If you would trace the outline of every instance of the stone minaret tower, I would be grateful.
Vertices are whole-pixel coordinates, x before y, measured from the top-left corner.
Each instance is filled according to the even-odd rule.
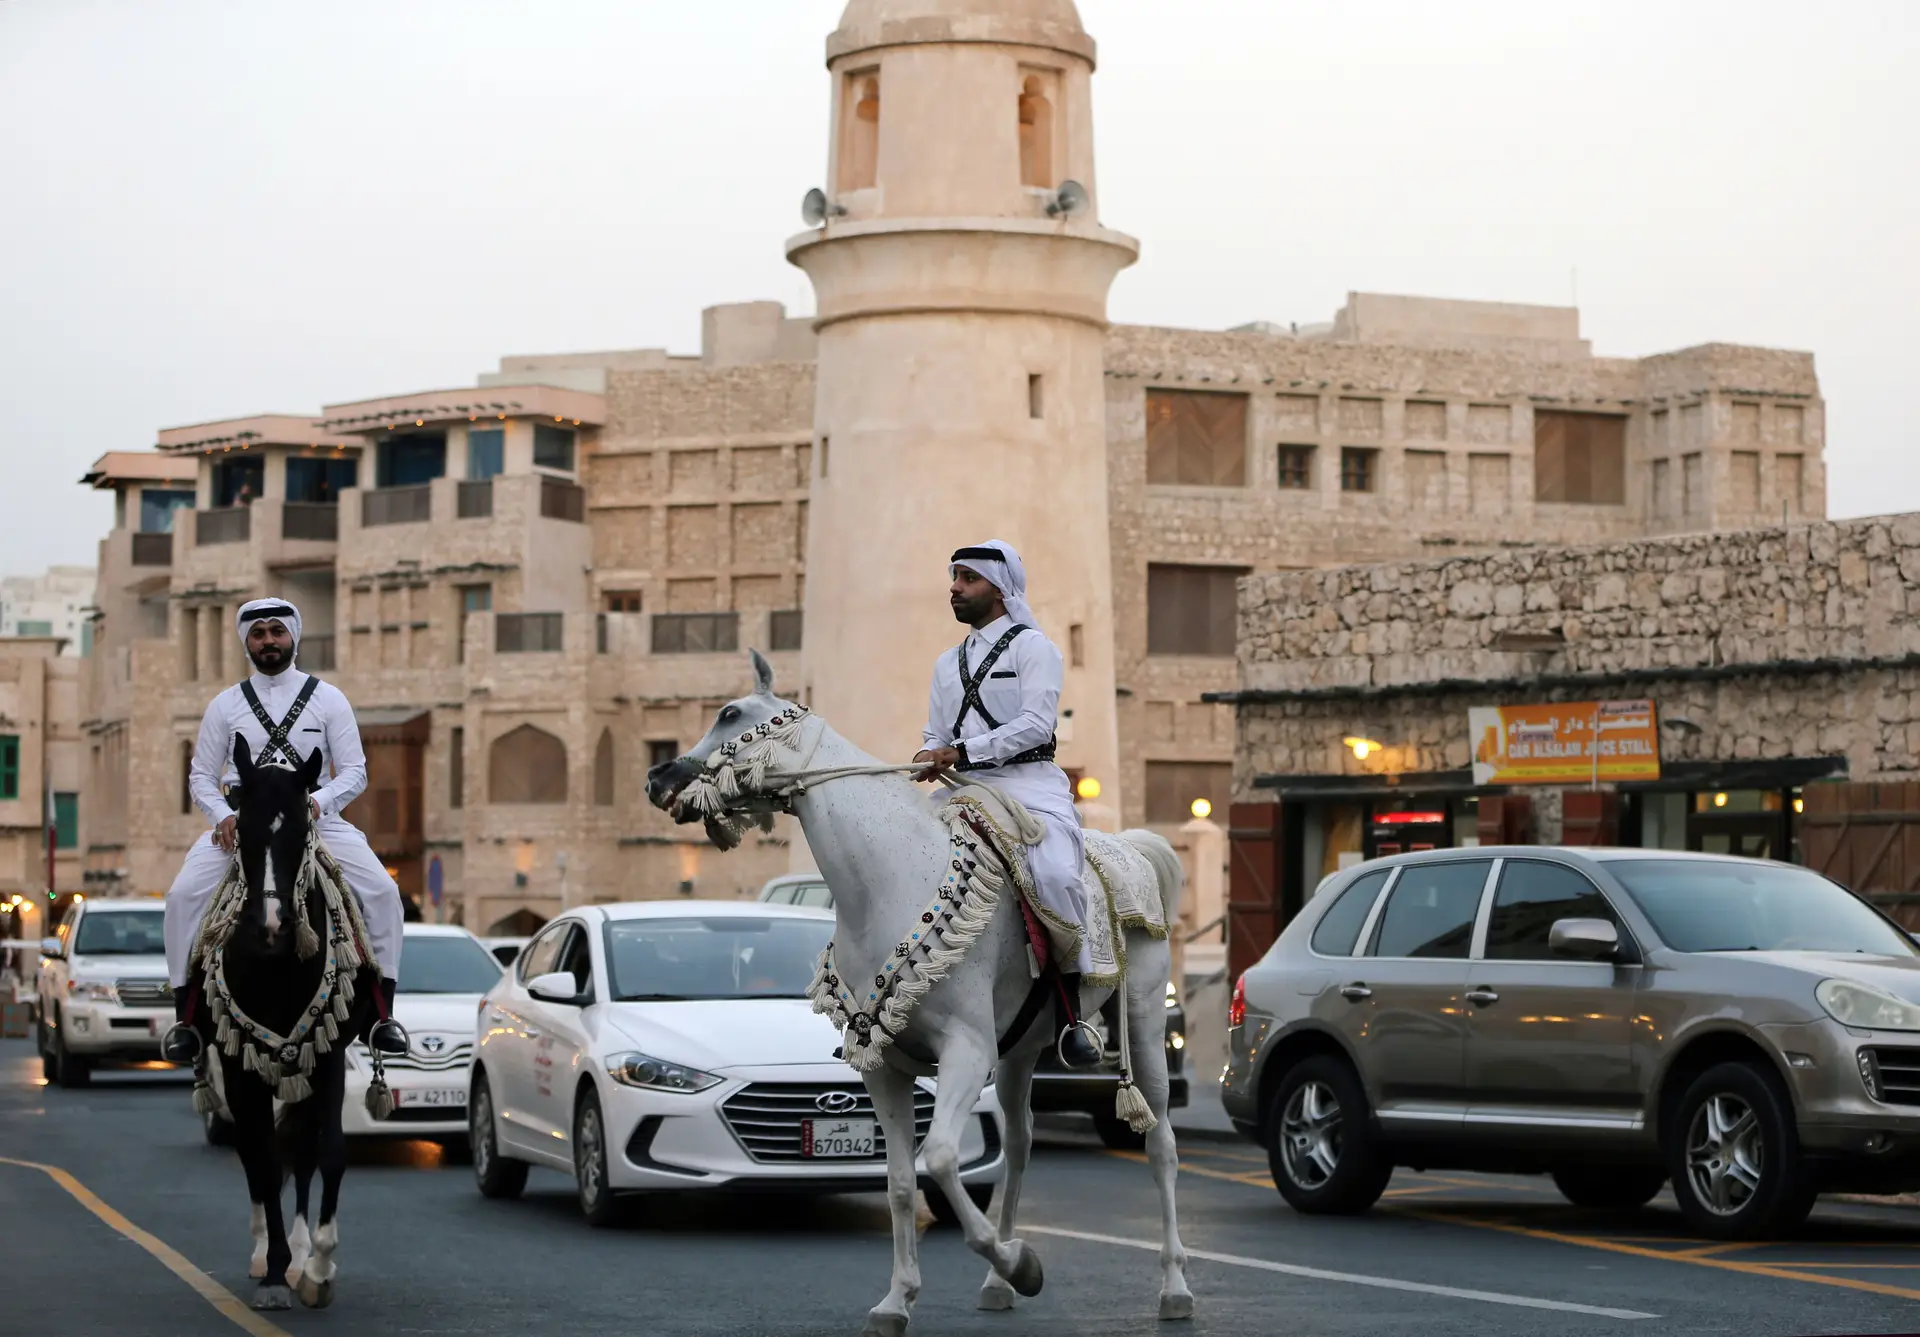
[[[1036,617],[1067,658],[1059,763],[1100,782],[1103,791],[1086,824],[1108,827],[1119,808],[1103,368],[1106,296],[1114,276],[1138,257],[1137,241],[1099,226],[1092,135],[1091,83],[1095,48],[1070,0],[851,0],[826,49],[833,96],[825,225],[789,240],[787,257],[809,275],[817,295],[818,375],[805,593],[804,672],[813,707],[858,745],[887,760],[906,760],[919,746],[933,661],[965,634],[946,606],[947,561],[954,548],[1000,537],[1022,552]],[[1082,208],[1060,210],[1064,181],[1085,191]]]

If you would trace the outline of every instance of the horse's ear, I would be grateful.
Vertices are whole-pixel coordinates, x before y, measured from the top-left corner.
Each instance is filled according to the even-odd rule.
[[[755,677],[755,695],[773,696],[773,670],[767,660],[756,650],[750,650],[750,657]]]
[[[317,746],[302,763],[299,774],[301,779],[309,789],[317,782],[321,774],[323,763],[322,751]]]
[[[244,736],[236,733],[234,738],[233,757],[239,781],[243,787],[250,784],[253,765],[250,746]]]

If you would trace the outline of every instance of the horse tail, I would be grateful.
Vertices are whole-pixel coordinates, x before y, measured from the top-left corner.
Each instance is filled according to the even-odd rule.
[[[1143,855],[1154,870],[1165,920],[1169,927],[1177,924],[1185,879],[1184,868],[1175,849],[1163,836],[1142,827],[1123,831],[1120,835]]]

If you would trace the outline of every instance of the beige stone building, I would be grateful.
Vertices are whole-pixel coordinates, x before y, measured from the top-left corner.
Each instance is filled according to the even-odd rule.
[[[50,889],[60,895],[78,888],[81,868],[82,817],[81,798],[85,768],[80,727],[82,661],[62,654],[63,637],[0,637],[0,937],[31,937],[46,930]]]
[[[583,899],[747,893],[803,855],[785,827],[726,858],[644,802],[645,769],[704,734],[718,704],[746,689],[745,648],[768,650],[782,689],[814,703],[872,749],[904,760],[916,747],[932,654],[959,636],[943,603],[946,552],[991,534],[1028,552],[1039,612],[1070,661],[1061,762],[1104,791],[1090,822],[1177,826],[1199,796],[1223,808],[1232,791],[1233,708],[1204,696],[1235,688],[1235,584],[1246,573],[1719,530],[1824,513],[1823,408],[1810,355],[1716,344],[1643,359],[1594,357],[1573,310],[1356,294],[1328,324],[1208,331],[1108,325],[1104,286],[1133,243],[1100,227],[1092,184],[1091,44],[1067,0],[954,20],[931,0],[856,0],[827,49],[834,87],[822,222],[787,245],[821,296],[811,319],[762,302],[709,309],[698,356],[647,350],[505,358],[474,384],[161,432],[154,452],[107,456],[88,480],[121,494],[115,531],[103,544],[89,707],[104,820],[86,858],[95,879],[162,889],[200,823],[182,799],[183,756],[208,697],[241,674],[233,607],[268,590],[298,600],[308,623],[301,663],[339,683],[360,712],[374,779],[353,812],[424,912],[506,932]],[[147,493],[192,492],[169,537],[145,527]],[[1018,495],[1006,504],[957,489],[960,462]]]

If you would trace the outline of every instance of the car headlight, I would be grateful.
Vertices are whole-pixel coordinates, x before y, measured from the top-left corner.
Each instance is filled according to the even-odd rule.
[[[636,1052],[628,1052],[609,1056],[605,1062],[609,1076],[622,1084],[643,1089],[681,1093],[692,1093],[704,1090],[718,1084],[723,1078],[693,1068],[658,1059]]]
[[[1839,979],[1828,979],[1819,984],[1815,991],[1817,1001],[1836,1020],[1846,1025],[1866,1029],[1920,1031],[1920,1006],[1902,999],[1882,989],[1855,981]]]
[[[69,979],[67,988],[69,996],[83,1001],[100,1002],[116,1005],[120,1002],[116,986],[112,981],[86,981]]]

